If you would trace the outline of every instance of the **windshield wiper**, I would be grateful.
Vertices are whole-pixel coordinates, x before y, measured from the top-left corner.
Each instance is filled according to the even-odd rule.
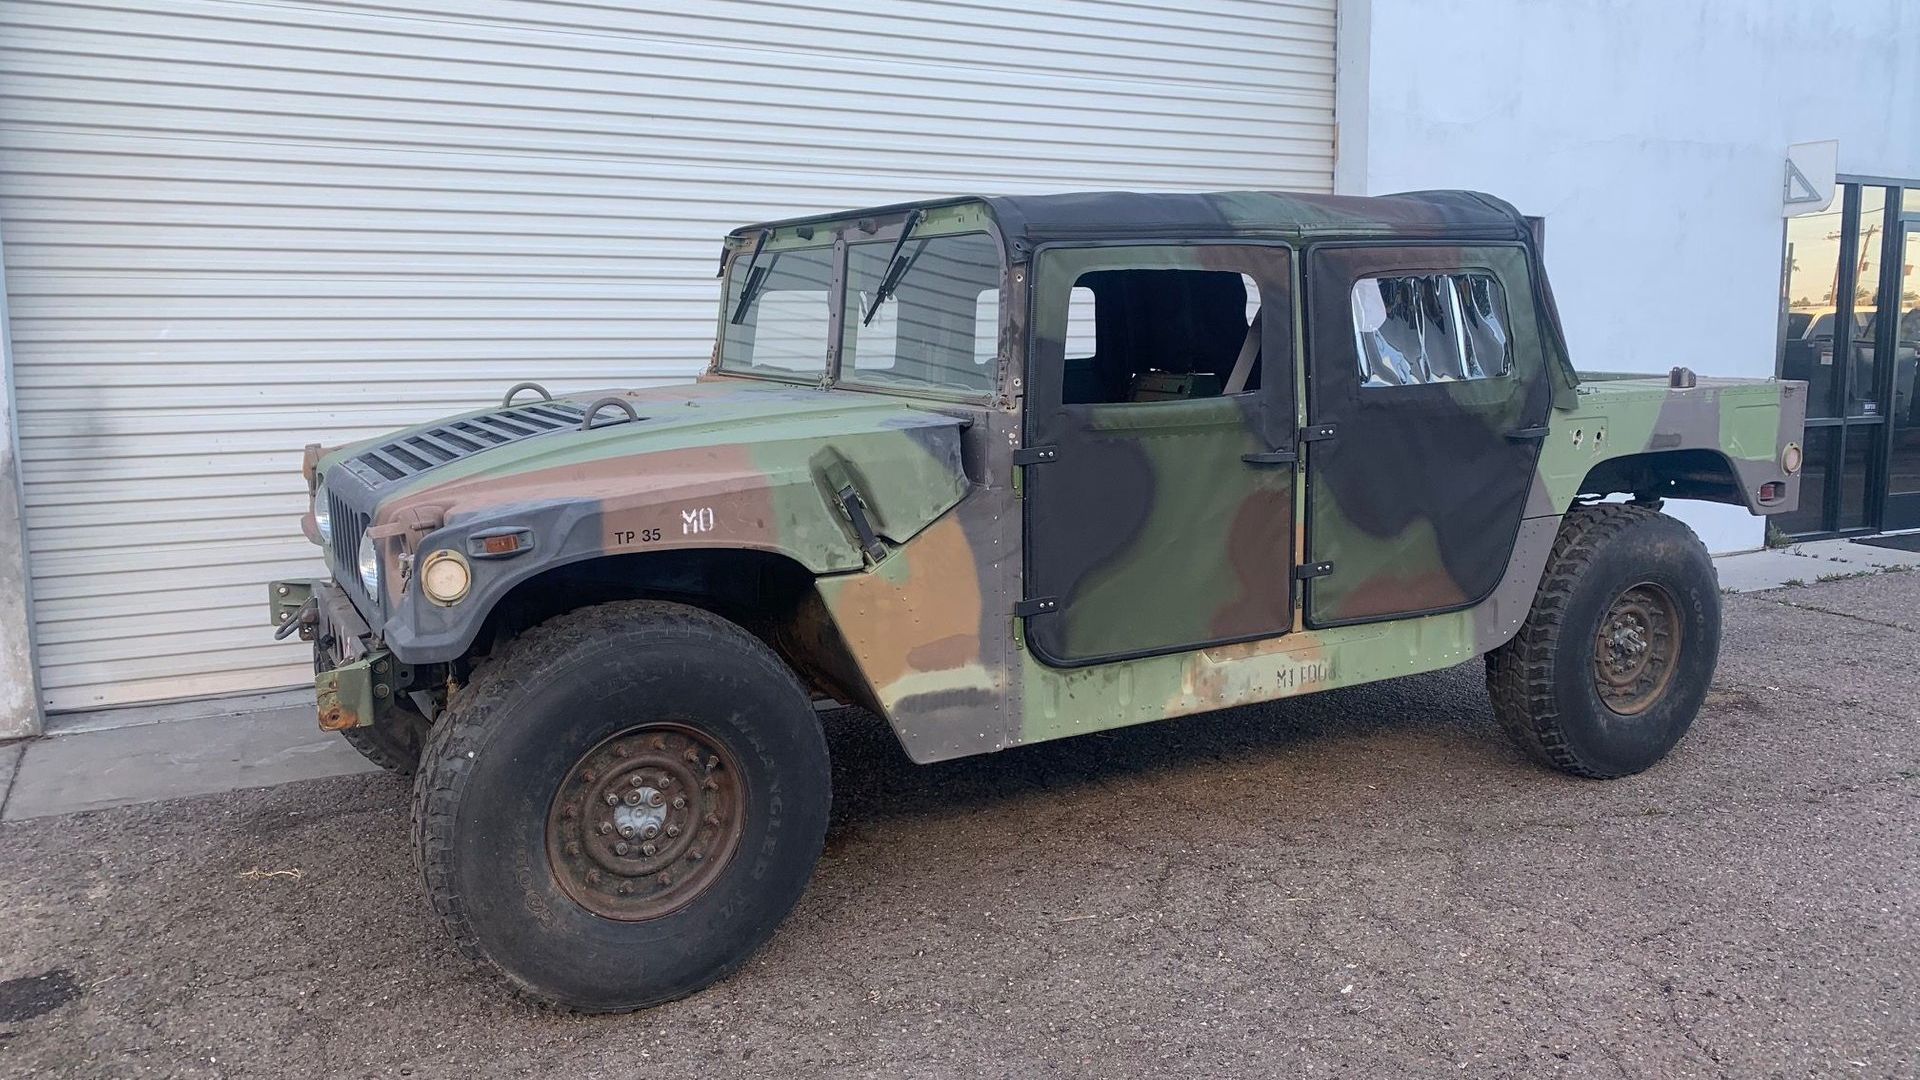
[[[746,313],[764,282],[772,264],[767,268],[757,268],[757,262],[772,233],[772,229],[762,229],[759,233],[743,273],[744,279],[740,298],[729,318],[729,324],[737,325],[743,322]]]
[[[924,216],[924,212],[917,208],[908,213],[889,257],[887,269],[874,294],[873,300],[864,314],[862,322],[863,327],[869,325],[882,304],[891,297],[910,264],[910,260],[903,258],[902,251],[909,238]]]

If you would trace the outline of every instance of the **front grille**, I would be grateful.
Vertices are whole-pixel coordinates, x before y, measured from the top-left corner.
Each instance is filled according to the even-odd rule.
[[[358,551],[362,536],[370,524],[370,515],[351,508],[336,494],[329,490],[328,497],[331,522],[331,545],[336,580],[352,585],[359,592]]]
[[[557,430],[579,428],[584,416],[582,409],[570,403],[549,401],[493,410],[400,437],[359,453],[343,464],[370,488],[377,488],[486,450]]]

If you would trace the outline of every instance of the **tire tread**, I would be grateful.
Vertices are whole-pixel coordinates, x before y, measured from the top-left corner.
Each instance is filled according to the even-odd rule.
[[[1570,774],[1595,779],[1613,778],[1617,773],[1598,768],[1574,752],[1567,739],[1555,693],[1556,660],[1566,609],[1580,580],[1597,554],[1630,530],[1661,518],[1656,509],[1624,503],[1600,503],[1577,507],[1567,513],[1555,538],[1545,572],[1527,617],[1513,639],[1487,655],[1486,680],[1493,709],[1501,725],[1524,750],[1539,761]]]
[[[457,812],[475,760],[507,716],[501,705],[520,682],[579,647],[614,630],[643,625],[646,636],[697,641],[755,660],[772,675],[789,682],[804,701],[805,691],[788,667],[765,644],[735,624],[703,609],[663,601],[637,600],[594,605],[559,615],[517,636],[474,669],[467,684],[457,689],[440,719],[432,725],[416,778],[410,820],[411,842],[430,905],[444,923],[461,955],[503,973],[517,995],[534,1003],[573,1012],[597,1011],[557,1001],[517,978],[490,955],[482,938],[475,932],[455,880],[453,836]]]

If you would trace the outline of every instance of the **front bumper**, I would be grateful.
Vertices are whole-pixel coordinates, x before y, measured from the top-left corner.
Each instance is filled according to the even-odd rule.
[[[330,580],[272,582],[269,586],[270,621],[285,635],[294,630],[315,649],[315,686],[319,728],[336,731],[375,724],[396,708],[396,699],[412,682],[412,673],[375,640],[368,626],[341,587]]]

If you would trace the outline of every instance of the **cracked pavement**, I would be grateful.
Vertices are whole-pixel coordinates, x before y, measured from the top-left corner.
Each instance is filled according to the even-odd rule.
[[[1493,725],[1478,666],[921,768],[906,761],[878,722],[853,712],[828,716],[837,795],[826,855],[804,900],[770,946],[733,978],[698,996],[642,1014],[583,1019],[524,1004],[456,954],[424,903],[407,853],[407,785],[384,775],[354,777],[0,825],[0,980],[66,972],[49,1011],[0,1023],[0,1074],[43,1076],[870,1076],[1353,1076],[1914,1077],[1920,1069],[1920,576],[1907,572],[1729,597],[1720,675],[1694,731],[1667,761],[1644,775],[1603,784],[1562,777],[1524,761]]]

